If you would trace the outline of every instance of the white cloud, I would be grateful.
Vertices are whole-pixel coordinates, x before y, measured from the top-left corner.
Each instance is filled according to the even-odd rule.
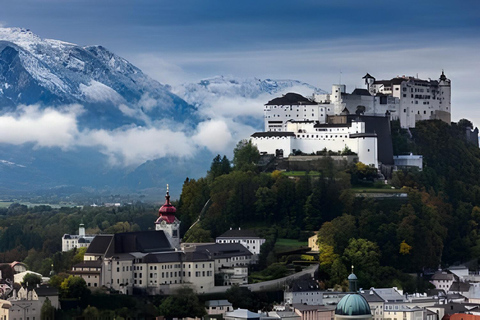
[[[199,145],[207,147],[210,151],[215,152],[224,152],[227,148],[232,142],[232,134],[230,131],[228,124],[224,121],[218,119],[216,120],[211,120],[200,123],[197,128],[197,133],[192,137],[194,142]]]
[[[127,54],[123,55],[136,66],[140,68],[143,72],[161,83],[171,85],[178,85],[187,81],[192,81],[198,78],[198,75],[189,74],[180,66],[166,60],[157,53]]]
[[[138,165],[146,161],[169,156],[184,157],[192,157],[196,150],[196,146],[192,142],[190,138],[180,131],[174,131],[167,129],[148,128],[138,127],[132,127],[130,128],[122,128],[111,131],[103,130],[95,130],[83,132],[79,139],[78,144],[85,146],[95,146],[100,147],[100,151],[109,156],[110,163],[114,165],[123,165],[125,166]]]
[[[0,28],[2,28],[7,27],[7,23],[4,21],[0,21]]]
[[[64,149],[71,147],[74,143],[78,132],[76,117],[82,112],[82,107],[78,105],[67,106],[59,110],[48,108],[42,110],[36,105],[30,106],[20,106],[15,113],[8,113],[0,116],[0,143],[6,143],[18,145],[26,143],[34,143],[36,147],[60,147]]]

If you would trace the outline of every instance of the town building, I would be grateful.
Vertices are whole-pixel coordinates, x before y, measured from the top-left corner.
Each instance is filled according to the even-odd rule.
[[[408,155],[397,155],[393,157],[395,165],[398,168],[407,168],[405,169],[412,168],[418,168],[419,170],[423,170],[423,156],[421,155],[413,155],[412,153]]]
[[[308,246],[313,252],[317,252],[319,251],[318,240],[318,235],[319,234],[315,233],[316,234],[308,238]]]
[[[0,299],[0,320],[9,320],[9,310],[10,310],[12,306],[11,302],[10,302],[6,300]]]
[[[60,308],[58,296],[58,289],[46,286],[41,286],[31,290],[21,287],[18,291],[14,290],[13,296],[8,299],[11,304],[9,311],[9,319],[20,319],[41,320],[41,309],[46,300],[50,300],[52,307],[56,309]]]
[[[235,229],[229,228],[231,229],[216,238],[216,243],[239,243],[246,247],[252,254],[256,255],[260,254],[261,245],[265,244],[265,239],[261,238],[252,230],[242,230],[241,228]]]
[[[94,239],[95,235],[91,235],[85,234],[85,227],[83,223],[81,223],[79,227],[79,231],[78,235],[74,235],[66,234],[62,237],[62,252],[65,252],[70,250],[74,248],[77,248],[88,247],[92,241]]]
[[[296,314],[300,316],[300,320],[330,320],[334,319],[335,306],[308,305],[307,305],[303,304],[295,304],[291,306]]]
[[[445,290],[445,293],[449,291],[451,286],[455,280],[454,275],[450,273],[443,271],[437,271],[431,278],[430,283],[431,283],[436,287],[434,288]]]
[[[205,302],[206,311],[209,316],[214,315],[222,315],[226,313],[227,312],[233,311],[233,307],[231,303],[227,300],[209,300]]]
[[[315,280],[308,278],[306,279],[301,279],[293,282],[284,292],[284,303],[291,305],[301,304],[308,305],[323,305],[323,293],[318,284]]]
[[[101,280],[102,272],[101,273],[102,265],[102,260],[93,260],[85,261],[85,260],[80,263],[76,264],[72,267],[71,274],[77,276],[82,277],[85,281],[88,287],[91,289],[100,287],[102,283],[102,278]]]
[[[83,262],[73,266],[70,273],[75,276],[83,277],[90,288],[105,287],[110,290],[127,294],[167,294],[183,286],[189,286],[199,293],[205,293],[214,287],[216,278],[219,285],[248,284],[248,265],[252,263],[253,254],[241,243],[228,243],[194,244],[182,250],[180,244],[180,238],[179,233],[180,221],[175,217],[176,209],[170,202],[168,187],[165,199],[165,203],[159,210],[159,215],[155,223],[155,231],[144,231],[99,235],[95,237],[85,253]]]
[[[246,284],[248,283],[248,266],[254,262],[253,255],[244,245],[238,243],[218,243],[214,244],[198,244],[185,250],[186,253],[195,254],[201,254],[207,256],[210,261],[214,260],[214,273],[216,277],[215,285],[220,286],[226,286]]]

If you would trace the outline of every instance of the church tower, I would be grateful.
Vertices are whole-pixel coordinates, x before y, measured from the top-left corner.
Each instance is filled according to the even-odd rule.
[[[155,230],[159,231],[162,230],[165,234],[173,248],[178,249],[180,248],[180,221],[175,217],[176,209],[170,202],[169,188],[167,183],[167,190],[165,198],[166,200],[159,210],[159,215],[155,223]]]

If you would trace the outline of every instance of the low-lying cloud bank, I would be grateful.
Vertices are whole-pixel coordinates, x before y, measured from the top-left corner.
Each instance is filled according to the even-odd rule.
[[[182,124],[158,121],[152,121],[147,127],[133,126],[122,127],[112,130],[97,130],[79,129],[78,116],[87,111],[80,105],[68,105],[57,108],[48,107],[44,109],[37,105],[22,106],[14,112],[5,113],[0,116],[0,143],[18,145],[32,142],[36,148],[48,148],[57,147],[65,151],[70,150],[78,146],[98,148],[99,152],[108,156],[111,165],[120,166],[135,166],[150,160],[167,157],[191,158],[201,149],[206,148],[214,153],[229,154],[237,142],[241,139],[249,136],[255,129],[229,118],[219,117],[200,122],[192,133],[185,133],[182,129]]]

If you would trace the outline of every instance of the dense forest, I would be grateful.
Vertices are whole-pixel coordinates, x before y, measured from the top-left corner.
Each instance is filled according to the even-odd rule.
[[[353,264],[363,287],[386,285],[399,285],[410,291],[418,290],[416,283],[405,277],[405,273],[418,273],[437,269],[440,264],[445,265],[477,259],[480,253],[479,225],[480,221],[480,149],[465,139],[465,128],[472,125],[467,119],[450,125],[440,121],[426,121],[417,123],[417,127],[409,131],[400,129],[398,122],[392,122],[392,137],[396,154],[410,153],[421,154],[424,158],[424,170],[413,170],[395,171],[389,185],[408,193],[408,198],[376,200],[356,195],[359,190],[371,188],[389,188],[381,181],[375,182],[375,174],[372,169],[360,163],[349,165],[335,165],[332,159],[327,157],[318,162],[317,172],[303,175],[290,175],[277,171],[267,173],[259,171],[255,164],[260,158],[254,146],[247,142],[240,142],[235,150],[232,168],[226,158],[218,156],[214,159],[210,170],[205,178],[185,181],[179,203],[179,208],[186,225],[196,220],[205,203],[210,199],[211,203],[207,210],[203,210],[199,223],[185,234],[189,241],[206,241],[217,236],[231,227],[256,228],[270,240],[264,245],[271,249],[276,237],[305,239],[316,230],[319,238],[321,274],[327,285],[342,284]]]
[[[465,120],[449,125],[440,121],[417,122],[417,128],[406,131],[399,128],[398,123],[392,122],[392,137],[396,154],[411,152],[424,155],[424,171],[408,170],[395,172],[388,186],[376,179],[375,170],[362,164],[337,164],[327,156],[317,162],[315,171],[294,175],[278,171],[263,172],[257,164],[260,158],[258,151],[251,143],[243,141],[238,144],[231,161],[224,156],[215,157],[206,176],[197,180],[186,179],[177,206],[184,241],[209,241],[232,227],[253,228],[267,239],[260,256],[263,267],[276,261],[271,252],[277,238],[287,238],[304,240],[318,231],[319,247],[320,276],[326,287],[342,284],[353,264],[361,287],[397,285],[410,292],[419,289],[419,284],[405,273],[419,273],[446,265],[478,259],[480,251],[480,149],[465,140],[465,127],[472,124]],[[88,233],[110,233],[152,229],[158,208],[138,203],[114,209],[97,207],[51,209],[48,205],[32,208],[17,204],[0,210],[0,261],[8,262],[18,260],[26,262],[31,269],[46,275],[50,272],[52,262],[56,273],[64,271],[81,258],[77,252],[60,253],[63,233],[77,233],[79,223],[84,222]],[[378,199],[359,196],[359,191],[374,188],[391,192],[393,187],[406,193],[409,197]]]

